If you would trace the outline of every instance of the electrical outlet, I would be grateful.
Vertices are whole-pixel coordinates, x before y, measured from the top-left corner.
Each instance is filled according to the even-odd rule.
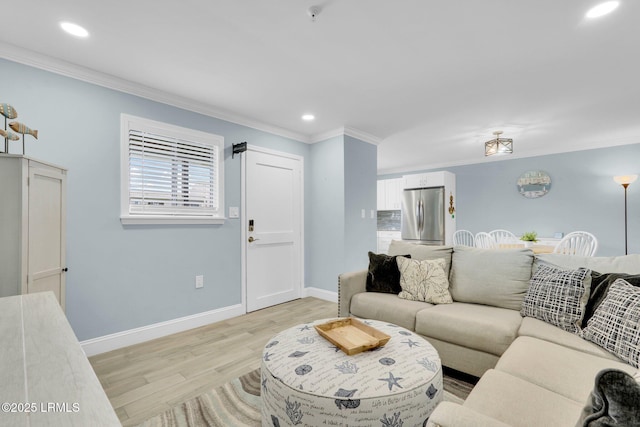
[[[371,219],[375,219],[376,218],[375,216],[375,212],[372,208],[372,210],[370,210],[370,217]]]
[[[366,218],[366,211],[367,210],[363,209],[361,211],[361,217],[362,219]]]
[[[204,284],[204,280],[203,275],[197,275],[195,278],[195,287],[198,288],[202,288]]]

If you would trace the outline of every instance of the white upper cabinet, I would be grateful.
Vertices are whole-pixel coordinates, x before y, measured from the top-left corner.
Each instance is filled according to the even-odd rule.
[[[400,210],[402,197],[403,185],[404,181],[401,177],[396,179],[377,180],[377,210]]]
[[[403,175],[404,184],[403,188],[406,189],[422,188],[437,187],[445,186],[445,174],[442,172],[437,172],[433,173],[426,173],[407,175]]]

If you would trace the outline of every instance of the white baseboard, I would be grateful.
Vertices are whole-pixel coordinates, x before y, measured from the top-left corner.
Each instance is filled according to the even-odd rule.
[[[329,291],[324,289],[312,287],[304,287],[302,293],[304,297],[313,297],[321,299],[332,302],[338,302],[338,292]]]
[[[91,356],[173,334],[242,315],[245,314],[245,308],[240,304],[171,320],[129,330],[91,339],[83,341],[80,343],[86,355]]]

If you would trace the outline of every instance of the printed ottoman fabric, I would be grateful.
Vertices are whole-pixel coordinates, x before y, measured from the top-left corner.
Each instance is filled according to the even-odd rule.
[[[312,326],[329,320],[322,320],[288,329],[275,336],[264,348],[262,366],[262,426],[338,426],[361,427],[367,426],[398,427],[422,426],[443,397],[442,369],[438,353],[424,338],[404,328],[383,322],[370,320],[364,322],[390,335],[392,339],[383,347],[349,356],[317,333]]]

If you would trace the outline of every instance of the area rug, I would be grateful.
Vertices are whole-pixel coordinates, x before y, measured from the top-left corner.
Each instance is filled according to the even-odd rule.
[[[169,410],[142,423],[137,427],[254,427],[261,426],[260,369],[256,369],[221,386],[180,404]],[[453,377],[445,372],[444,379],[444,400],[453,402],[462,403],[473,387],[473,383],[468,382],[463,379]]]

